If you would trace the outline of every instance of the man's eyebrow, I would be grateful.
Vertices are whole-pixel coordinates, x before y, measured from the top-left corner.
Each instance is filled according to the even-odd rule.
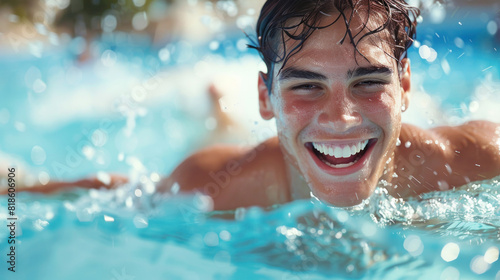
[[[362,76],[376,74],[388,75],[392,75],[394,71],[390,68],[385,66],[370,66],[368,67],[361,67],[357,68],[353,71],[354,70],[349,70],[347,74],[348,78],[350,79],[350,78]]]
[[[296,78],[299,79],[310,79],[321,80],[325,80],[328,78],[324,75],[316,72],[305,70],[300,69],[293,67],[288,67],[290,68],[283,69],[280,74],[279,76],[279,80],[281,81],[283,80]]]

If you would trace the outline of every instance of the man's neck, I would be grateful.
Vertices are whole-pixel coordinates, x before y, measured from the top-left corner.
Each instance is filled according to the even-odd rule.
[[[290,194],[291,200],[307,199],[311,198],[311,191],[307,183],[301,174],[294,166],[287,162],[286,164],[287,172],[289,178],[290,186]]]

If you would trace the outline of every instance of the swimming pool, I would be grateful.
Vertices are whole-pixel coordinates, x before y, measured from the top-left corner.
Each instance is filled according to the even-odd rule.
[[[17,192],[16,273],[7,272],[8,237],[6,196],[0,200],[2,265],[0,279],[263,279],[500,279],[499,243],[500,235],[500,178],[482,182],[474,182],[457,190],[427,194],[419,198],[404,201],[390,197],[379,188],[370,200],[358,207],[346,209],[328,207],[316,201],[299,201],[267,209],[253,208],[222,212],[210,212],[210,202],[204,196],[154,195],[154,184],[161,174],[167,174],[189,153],[199,147],[214,128],[205,91],[212,80],[229,92],[220,102],[247,133],[225,141],[240,144],[253,144],[273,134],[272,123],[264,122],[257,116],[255,88],[256,72],[262,66],[255,54],[245,50],[242,35],[215,39],[201,46],[185,41],[172,42],[160,48],[143,45],[125,45],[126,34],[118,34],[113,38],[105,39],[97,45],[99,59],[86,65],[74,65],[74,51],[48,51],[40,59],[30,56],[2,57],[0,92],[5,102],[0,111],[3,136],[0,140],[2,151],[9,155],[9,162],[30,168],[26,181],[67,180],[94,173],[104,179],[107,172],[121,172],[129,175],[133,182],[116,190],[75,190],[48,196]],[[484,118],[500,122],[495,110],[500,104],[498,42],[491,23],[495,19],[492,11],[455,9],[439,24],[421,23],[418,46],[411,50],[415,88],[410,109],[404,115],[405,121],[425,127],[457,123],[474,118]]]

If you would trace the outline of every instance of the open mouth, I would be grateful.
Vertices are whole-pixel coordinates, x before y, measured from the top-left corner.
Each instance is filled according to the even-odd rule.
[[[354,165],[362,159],[370,148],[376,143],[376,139],[371,139],[355,142],[342,144],[338,144],[319,142],[310,142],[305,145],[311,149],[315,156],[322,162],[328,166],[334,168],[346,168]]]

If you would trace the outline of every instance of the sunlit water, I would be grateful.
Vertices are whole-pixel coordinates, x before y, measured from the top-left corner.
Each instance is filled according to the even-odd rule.
[[[404,200],[393,198],[380,188],[361,206],[345,209],[329,207],[313,199],[295,202],[266,209],[254,208],[222,212],[210,211],[210,200],[200,195],[153,194],[159,174],[167,174],[188,154],[202,144],[203,138],[213,130],[213,120],[208,117],[209,105],[205,91],[209,82],[214,81],[226,86],[227,97],[221,104],[249,134],[231,141],[241,145],[255,144],[273,130],[257,116],[255,83],[257,70],[262,68],[256,55],[245,50],[244,39],[226,37],[199,47],[186,42],[172,42],[160,49],[142,51],[143,46],[116,46],[117,42],[100,42],[98,46],[101,50],[94,62],[79,66],[73,64],[74,56],[71,52],[49,52],[40,59],[3,57],[1,61],[10,66],[1,68],[0,94],[6,102],[0,106],[1,152],[10,154],[6,161],[28,167],[25,181],[42,183],[53,180],[70,179],[94,173],[103,178],[111,171],[126,173],[133,182],[116,190],[70,190],[64,193],[47,196],[17,192],[17,270],[15,277],[2,266],[0,270],[0,279],[344,279],[500,279],[500,186],[499,179],[471,183],[458,189],[428,194]],[[409,54],[413,67],[414,95],[409,109],[404,115],[405,121],[424,127],[445,124],[457,124],[470,119],[487,119],[500,122],[497,110],[500,105],[498,45],[488,12],[478,16],[457,16],[443,26],[422,25],[419,41]],[[7,215],[6,198],[0,200],[0,227],[4,228]],[[2,241],[0,248],[3,263],[7,252],[7,243]],[[6,240],[8,232],[0,230],[0,240]],[[137,93],[146,88],[146,97]]]
[[[349,209],[331,208],[313,199],[300,201],[267,209],[252,208],[210,213],[210,200],[203,196],[150,195],[140,186],[140,198],[136,186],[126,185],[117,190],[77,190],[50,196],[20,193],[17,214],[19,218],[17,279],[336,279],[351,278],[374,279],[495,279],[499,278],[499,237],[500,181],[491,180],[454,190],[427,194],[421,197],[404,201],[391,197],[382,189],[378,189],[373,196],[362,205]],[[2,207],[2,222],[8,214]],[[2,230],[0,238],[6,241],[7,235]],[[2,269],[0,275],[10,275]]]

